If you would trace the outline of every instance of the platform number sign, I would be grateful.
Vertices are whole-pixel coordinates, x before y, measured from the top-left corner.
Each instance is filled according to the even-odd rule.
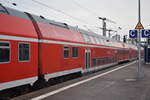
[[[129,30],[129,37],[132,38],[137,38],[138,34],[138,30]]]
[[[150,38],[150,29],[143,29],[142,31],[141,29],[142,37],[145,38]]]

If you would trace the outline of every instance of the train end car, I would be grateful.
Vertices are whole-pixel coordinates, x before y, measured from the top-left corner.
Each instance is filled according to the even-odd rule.
[[[25,13],[9,8],[7,8],[2,5],[0,5],[0,50],[0,91],[3,90],[19,86],[28,84],[32,84],[36,81],[38,77],[37,62],[38,55],[37,51],[38,45],[37,43],[38,41],[36,32],[29,18]]]

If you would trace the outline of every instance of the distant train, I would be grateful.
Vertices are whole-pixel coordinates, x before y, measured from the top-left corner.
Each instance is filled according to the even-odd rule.
[[[23,86],[28,85],[35,85],[39,84],[43,81],[48,81],[51,79],[71,74],[79,73],[82,74],[87,72],[96,71],[103,68],[111,66],[123,61],[132,60],[137,58],[137,47],[131,44],[122,43],[112,39],[98,35],[94,33],[90,32],[68,25],[65,23],[56,22],[45,18],[42,16],[38,16],[25,12],[18,11],[11,8],[0,5],[0,91],[4,91],[9,89]],[[54,79],[50,82],[55,81]]]

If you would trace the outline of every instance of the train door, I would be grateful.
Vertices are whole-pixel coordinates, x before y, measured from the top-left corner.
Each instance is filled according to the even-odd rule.
[[[85,69],[86,69],[90,68],[91,62],[91,50],[90,49],[86,49],[85,52]]]

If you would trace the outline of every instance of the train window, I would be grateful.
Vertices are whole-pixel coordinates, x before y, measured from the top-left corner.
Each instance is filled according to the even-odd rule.
[[[92,42],[89,35],[86,35],[86,36],[88,40],[87,42],[89,43],[93,43]]]
[[[111,63],[111,60],[109,56],[108,59],[108,63]]]
[[[65,46],[64,49],[64,58],[69,58],[69,47]]]
[[[93,65],[95,68],[96,64],[96,59],[92,59]]]
[[[88,35],[84,34],[83,35],[85,42],[90,43],[91,43],[91,41]]]
[[[109,57],[109,63],[112,63],[112,57]]]
[[[105,57],[105,62],[107,65],[108,61],[108,57]]]
[[[25,43],[19,43],[19,61],[24,61],[22,62],[27,61],[31,60],[30,59],[30,48],[29,44]]]
[[[104,39],[101,39],[101,44],[104,45],[105,45]]]
[[[95,37],[96,43],[99,44],[100,44],[98,37]]]
[[[83,37],[85,42],[89,41],[88,40],[85,34],[82,34]]]
[[[106,59],[102,58],[102,64],[105,64],[105,60]]]
[[[0,63],[7,62],[11,61],[10,60],[10,44],[7,42],[0,42]]]
[[[99,42],[102,46],[103,44],[103,40],[102,42],[101,38],[99,38]]]
[[[89,36],[91,40],[92,43],[95,44],[96,44],[96,41],[95,41],[93,36]]]
[[[112,62],[115,62],[114,56],[112,56]]]
[[[72,47],[72,57],[78,57],[78,47]]]
[[[111,63],[115,62],[114,61],[113,58],[114,58],[112,55],[111,59]]]
[[[99,57],[97,60],[97,65],[101,65],[101,59]]]
[[[116,56],[113,56],[113,62],[116,62],[117,59]]]
[[[61,23],[51,22],[48,24],[52,25],[57,26],[62,28],[69,29],[68,25],[64,23]]]

